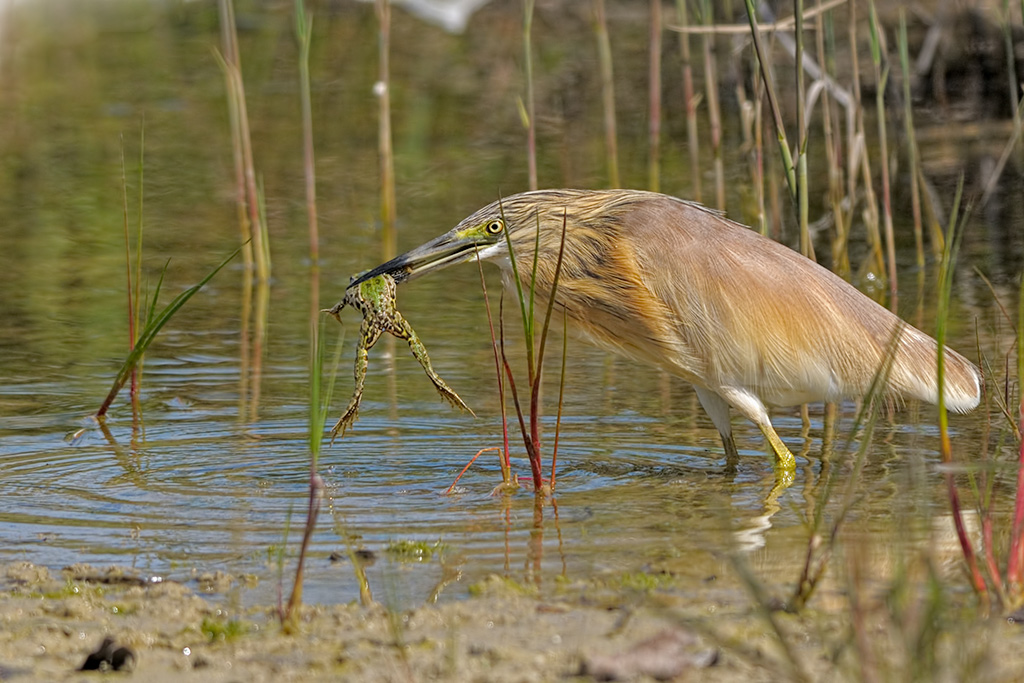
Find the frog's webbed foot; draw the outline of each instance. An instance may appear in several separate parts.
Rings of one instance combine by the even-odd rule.
[[[352,397],[346,410],[336,423],[330,432],[332,444],[339,435],[343,438],[346,432],[352,425],[358,417],[359,406],[361,399],[361,390]]]
[[[440,396],[448,403],[454,407],[464,411],[475,417],[475,413],[468,407],[455,391],[448,387],[444,381],[429,367],[425,367],[428,376],[434,385]]]
[[[362,333],[360,341],[356,351],[356,357],[354,365],[354,388],[352,397],[346,410],[331,430],[331,440],[332,444],[339,434],[343,437],[345,433],[357,419],[359,407],[363,393],[368,364],[368,352],[380,337],[380,332],[364,320],[361,329]]]
[[[433,369],[425,347],[409,324],[403,320],[402,334],[396,336],[407,340],[411,351],[421,365],[442,399],[454,407],[469,413],[475,417],[475,413],[468,407],[455,391],[451,389]]]
[[[345,300],[342,300],[334,305],[333,307],[326,309],[321,309],[320,312],[330,315],[334,318],[340,323],[342,322],[340,316],[340,311],[344,308],[346,304]]]

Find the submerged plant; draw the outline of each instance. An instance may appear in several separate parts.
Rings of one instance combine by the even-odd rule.
[[[405,540],[391,541],[384,549],[384,553],[396,560],[403,562],[422,562],[432,560],[435,554],[443,553],[448,547],[439,540],[434,542]]]

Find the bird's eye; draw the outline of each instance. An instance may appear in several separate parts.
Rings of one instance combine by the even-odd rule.
[[[489,234],[493,235],[497,235],[501,234],[504,228],[504,224],[502,220],[496,219],[487,223],[485,227],[485,231]]]

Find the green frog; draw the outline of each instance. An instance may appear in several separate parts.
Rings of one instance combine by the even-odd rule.
[[[473,412],[433,369],[426,349],[411,326],[397,309],[395,280],[390,276],[384,273],[347,289],[344,299],[331,308],[323,310],[340,321],[340,311],[346,306],[352,306],[364,316],[360,328],[360,338],[357,346],[354,371],[355,389],[347,409],[331,430],[332,441],[339,433],[343,435],[356,419],[363,391],[368,364],[368,353],[384,332],[407,341],[412,352],[443,399],[452,405],[475,416]]]

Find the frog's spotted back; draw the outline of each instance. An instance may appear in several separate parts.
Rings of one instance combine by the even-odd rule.
[[[368,353],[384,331],[407,341],[414,356],[419,362],[443,399],[458,408],[474,414],[456,393],[433,370],[426,349],[411,326],[398,311],[396,295],[397,291],[395,280],[389,274],[382,274],[349,287],[343,299],[333,307],[322,311],[331,315],[340,322],[340,311],[347,305],[359,311],[363,317],[360,329],[360,338],[357,346],[354,372],[355,388],[348,407],[331,431],[332,441],[340,432],[342,436],[356,419],[363,391],[368,364]]]

